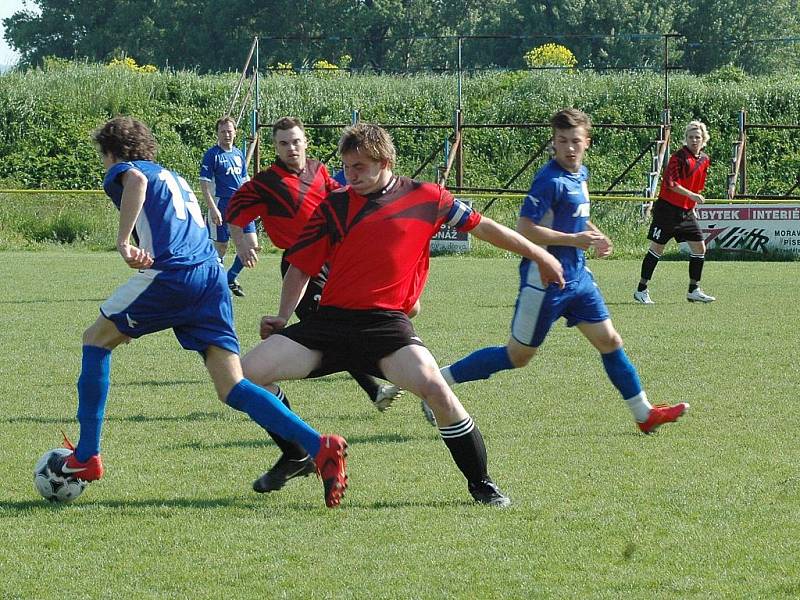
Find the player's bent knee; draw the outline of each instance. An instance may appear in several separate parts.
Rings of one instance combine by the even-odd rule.
[[[512,365],[515,369],[524,367],[528,365],[536,353],[536,349],[532,348],[524,348],[510,347],[508,350],[509,359]]]
[[[241,363],[243,376],[247,379],[256,384],[263,387],[269,386],[276,381],[271,377],[271,373],[261,367],[261,361],[251,352],[242,357]]]

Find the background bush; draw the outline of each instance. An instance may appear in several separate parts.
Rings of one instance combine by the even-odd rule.
[[[0,74],[0,188],[99,189],[104,171],[90,141],[90,132],[115,114],[131,114],[151,125],[159,143],[159,161],[185,175],[196,186],[198,165],[204,150],[215,142],[214,121],[225,112],[238,76],[233,73],[201,76],[190,71],[163,72],[53,60],[40,69]],[[595,123],[659,124],[662,118],[664,81],[655,73],[531,72],[505,71],[471,76],[464,79],[462,107],[466,123],[545,123],[557,108],[576,105],[590,114]],[[298,115],[307,123],[347,124],[356,108],[362,120],[388,124],[452,124],[457,90],[455,76],[420,75],[396,76],[360,75],[330,77],[324,72],[267,75],[261,79],[261,123],[268,123],[285,114]],[[708,149],[713,161],[706,196],[724,198],[732,143],[737,137],[737,112],[745,107],[750,123],[796,123],[800,110],[800,75],[748,77],[730,68],[702,76],[681,74],[670,77],[670,106],[675,127],[672,149],[677,148],[685,122],[696,117],[708,123],[712,137]],[[465,186],[496,187],[505,184],[549,136],[549,129],[494,128],[465,131]],[[748,190],[758,193],[784,193],[800,175],[800,131],[755,129],[748,138]],[[33,200],[12,198],[13,203],[21,202],[22,212],[1,228],[0,248],[18,234],[35,243],[42,238],[97,247],[109,246],[90,229],[75,223],[86,198],[50,197],[34,201],[45,212],[39,221],[54,220],[43,234],[21,216]],[[603,190],[655,136],[655,131],[597,128],[593,132],[593,146],[585,159],[592,173],[591,191]],[[392,129],[398,151],[397,172],[411,175],[434,150],[438,159],[418,177],[433,180],[438,166],[444,162],[442,147],[446,130]],[[639,220],[635,206],[610,205],[606,210],[597,205],[593,217],[621,227],[619,234],[639,238],[638,224],[631,234],[625,228]],[[311,155],[326,159],[335,149],[339,128],[310,129]],[[616,190],[643,190],[650,161],[648,156],[617,185]],[[504,200],[494,203],[490,215],[512,224],[516,213],[515,202]],[[511,187],[525,190],[542,160],[526,169]],[[271,149],[265,146],[262,165],[272,157]],[[68,222],[70,233],[53,234]],[[239,129],[250,130],[246,122]]]

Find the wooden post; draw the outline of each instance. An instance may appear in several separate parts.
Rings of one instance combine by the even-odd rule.
[[[455,139],[459,142],[455,149],[456,155],[455,159],[456,177],[456,187],[463,187],[464,164],[463,159],[464,136],[463,121],[463,116],[461,110],[457,109],[455,117]]]
[[[742,109],[739,115],[739,124],[740,138],[742,143],[740,169],[740,194],[744,195],[747,194],[747,183],[746,150],[746,111]]]

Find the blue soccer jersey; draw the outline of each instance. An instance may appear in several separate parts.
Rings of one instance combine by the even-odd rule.
[[[551,160],[535,174],[529,193],[523,200],[520,215],[529,219],[538,225],[566,233],[577,233],[586,231],[590,212],[590,203],[587,183],[589,176],[588,169],[582,165],[577,173],[572,173],[562,168],[556,160]],[[585,268],[585,256],[583,250],[575,247],[550,245],[546,249],[559,260],[563,268],[565,281],[574,281],[581,276]]]
[[[135,224],[139,247],[150,252],[154,259],[152,270],[168,270],[184,268],[217,259],[217,253],[210,241],[197,198],[184,178],[152,161],[117,162],[108,171],[104,180],[104,190],[119,210],[123,189],[120,180],[121,175],[131,169],[139,170],[148,179],[144,204]]]
[[[212,195],[217,198],[227,200],[236,192],[243,183],[249,180],[244,155],[235,145],[230,151],[223,150],[218,144],[206,151],[202,161],[199,175],[199,179],[210,183],[212,187]]]

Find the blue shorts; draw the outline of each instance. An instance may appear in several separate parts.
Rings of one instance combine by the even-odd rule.
[[[522,261],[520,268],[520,288],[511,327],[511,335],[518,342],[524,345],[536,348],[542,344],[553,323],[562,316],[566,318],[568,328],[582,322],[595,323],[607,320],[610,316],[602,295],[590,272],[587,268],[577,280],[569,282],[563,290],[552,284],[546,288],[542,285],[537,264],[529,261]]]
[[[230,234],[228,225],[224,218],[229,198],[216,198],[217,206],[223,217],[223,224],[218,226],[213,224],[210,218],[207,219],[207,227],[209,231],[209,236],[212,241],[222,243],[227,243],[230,238]],[[255,221],[250,221],[243,229],[243,233],[256,233],[256,228]]]
[[[239,345],[233,323],[231,297],[225,272],[218,260],[214,258],[199,265],[184,269],[161,271],[151,269],[140,271],[118,288],[100,307],[101,314],[113,322],[121,333],[132,338],[171,328],[182,347],[188,350],[203,352],[211,345],[239,354]]]

